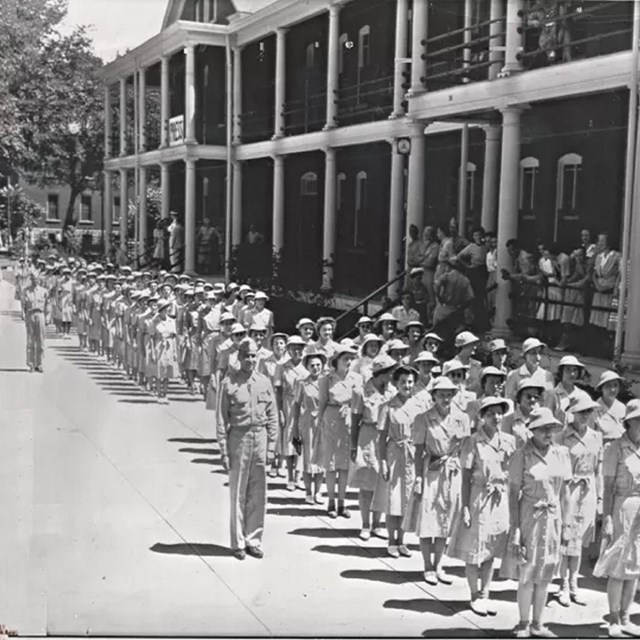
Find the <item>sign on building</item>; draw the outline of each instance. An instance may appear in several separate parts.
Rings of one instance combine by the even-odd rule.
[[[169,129],[169,146],[174,146],[183,144],[184,140],[184,115],[181,115],[170,118],[168,123]]]

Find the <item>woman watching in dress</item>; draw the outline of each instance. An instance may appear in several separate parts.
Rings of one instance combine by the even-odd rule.
[[[602,434],[604,445],[622,436],[625,432],[623,424],[625,413],[625,405],[617,399],[619,394],[622,377],[613,371],[606,371],[601,374],[598,384],[596,386],[596,391],[600,396],[597,401],[596,417],[595,426]]]
[[[465,574],[469,585],[471,597],[471,609],[480,616],[495,615],[497,611],[488,598],[494,570],[494,559],[505,553],[509,526],[509,513],[507,493],[508,468],[509,462],[516,449],[515,437],[500,431],[500,423],[508,405],[507,401],[498,397],[484,397],[479,412],[480,425],[475,433],[463,442],[461,454],[462,477],[461,500],[461,513],[456,522],[447,551],[447,556],[465,561]]]

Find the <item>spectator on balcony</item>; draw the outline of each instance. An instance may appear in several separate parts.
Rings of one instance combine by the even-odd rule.
[[[424,251],[421,266],[424,270],[422,274],[422,282],[426,290],[427,299],[426,314],[425,320],[427,325],[431,324],[436,304],[434,286],[435,274],[438,264],[439,251],[440,247],[436,236],[436,232],[434,226],[426,226],[423,232],[423,239]]]
[[[421,267],[416,267],[410,271],[406,290],[410,291],[412,295],[414,303],[414,307],[420,315],[420,318],[423,323],[427,318],[427,303],[428,297],[427,290],[423,282],[423,277],[424,269]]]
[[[211,273],[214,262],[214,250],[217,254],[217,233],[211,225],[208,217],[204,217],[201,225],[198,230],[196,238],[198,264],[199,270],[203,273]]]
[[[584,250],[586,257],[589,261],[593,261],[597,252],[596,244],[592,242],[591,236],[591,232],[587,229],[583,229],[581,232],[581,248]]]
[[[486,265],[487,249],[485,242],[485,231],[480,225],[472,230],[472,237],[473,241],[463,248],[457,255],[458,261],[466,267],[466,274],[470,281],[474,294],[474,303],[473,308],[475,329],[483,332],[487,327],[486,294],[487,282],[487,269]]]
[[[255,225],[251,224],[248,231],[247,235],[246,240],[249,245],[263,245],[265,241],[265,236],[261,233],[256,230]]]
[[[453,240],[450,235],[447,227],[441,225],[436,229],[437,238],[439,243],[438,262],[434,276],[434,286],[436,280],[443,274],[445,266],[455,255]]]
[[[167,220],[157,220],[156,225],[153,231],[153,240],[154,244],[153,255],[153,261],[155,265],[160,265],[163,261],[165,253],[165,242],[167,238],[167,226],[168,228]]]
[[[544,53],[550,63],[557,62],[571,62],[571,38],[566,19],[567,7],[567,2],[560,0],[536,0],[528,13],[528,26],[538,29],[538,46],[540,51]],[[561,57],[557,58],[560,51]]]
[[[605,331],[615,331],[615,324],[611,321],[612,314],[609,309],[613,310],[614,297],[617,292],[620,282],[620,267],[621,257],[620,253],[611,249],[608,234],[604,233],[598,236],[597,249],[592,280],[595,291],[592,302],[593,308],[590,317],[591,324]]]
[[[178,213],[172,210],[170,213],[171,218],[171,222],[168,228],[169,240],[169,258],[172,272],[177,272],[181,270],[183,264],[184,244],[184,229],[179,220]]]
[[[449,222],[449,235],[452,240],[454,256],[458,254],[468,245],[468,241],[459,234],[458,222],[455,217],[452,217]]]
[[[588,269],[586,252],[583,246],[573,251],[570,256],[569,275],[561,281],[564,288],[564,303],[561,320],[563,332],[560,342],[557,347],[558,351],[569,349],[571,336],[577,336],[580,329],[584,323],[585,290],[588,282]]]
[[[415,224],[411,224],[409,228],[409,242],[407,248],[407,268],[410,270],[416,267],[420,267],[421,266],[424,249],[423,243],[419,237],[419,229]]]

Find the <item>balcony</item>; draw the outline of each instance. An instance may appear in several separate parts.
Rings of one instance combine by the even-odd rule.
[[[274,119],[273,114],[263,109],[258,109],[240,113],[241,139],[243,143],[247,143],[256,142],[269,139],[273,136],[274,130]]]
[[[379,120],[386,118],[391,114],[393,107],[394,75],[386,75],[382,77],[339,88],[337,92],[338,112],[338,125],[344,126]]]
[[[284,115],[285,121],[285,128],[283,132],[286,135],[297,135],[321,130],[324,127],[326,119],[326,92],[321,92],[314,95],[310,95],[302,99],[289,101],[285,105]]]

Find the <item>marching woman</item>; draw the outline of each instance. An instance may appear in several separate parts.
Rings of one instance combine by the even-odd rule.
[[[317,341],[309,344],[307,347],[307,352],[322,353],[326,356],[327,362],[331,361],[339,345],[333,339],[336,323],[334,319],[330,317],[321,317],[316,324],[316,330],[318,337]]]
[[[522,351],[524,362],[519,368],[515,369],[508,374],[505,388],[505,397],[514,400],[517,392],[519,383],[522,379],[527,379],[531,378],[539,382],[545,391],[552,391],[555,385],[553,374],[549,371],[541,366],[541,361],[546,345],[536,338],[528,338],[523,342]]]
[[[568,480],[563,509],[563,544],[561,555],[560,577],[562,581],[558,599],[561,605],[567,607],[572,602],[583,606],[587,603],[578,592],[577,579],[583,548],[589,546],[595,540],[597,506],[602,496],[602,470],[603,446],[601,434],[589,427],[597,404],[589,398],[581,398],[569,408],[574,420],[558,435],[557,443],[568,448],[572,470],[572,477]]]
[[[412,321],[407,324],[405,329],[406,333],[406,338],[408,350],[407,356],[408,364],[412,365],[415,360],[422,350],[422,337],[424,333],[424,325],[419,321]]]
[[[557,637],[542,624],[542,614],[546,605],[548,588],[560,560],[562,529],[562,519],[561,510],[568,480],[572,477],[571,465],[567,449],[553,442],[554,434],[558,433],[562,426],[549,409],[545,407],[536,409],[529,425],[532,434],[531,439],[514,454],[509,469],[509,503],[510,521],[509,544],[501,569],[501,576],[518,580],[518,592],[517,596],[520,620],[515,629],[515,637]]]
[[[372,534],[381,537],[381,517],[379,511],[372,507],[374,496],[380,480],[380,466],[378,452],[378,423],[381,406],[393,397],[395,391],[390,384],[392,373],[397,365],[393,359],[383,354],[373,360],[371,377],[363,384],[365,385],[354,390],[351,403],[351,445],[350,456],[352,464],[349,484],[359,490],[359,505],[362,518],[362,528],[360,534],[361,540],[369,540]]]
[[[423,346],[424,350],[432,353],[437,356],[443,342],[443,339],[437,334],[433,332],[428,332],[423,339]]]
[[[515,437],[517,447],[519,448],[528,442],[531,436],[529,425],[533,419],[534,415],[534,410],[540,406],[544,391],[544,389],[537,380],[525,379],[519,383],[515,399],[515,407],[513,412],[503,418],[501,427],[502,431]]]
[[[593,572],[594,577],[608,577],[607,591],[609,606],[609,637],[617,638],[640,635],[640,629],[630,621],[629,610],[634,600],[640,573],[640,407],[635,403],[628,403],[623,422],[626,434],[605,448],[603,470],[604,480],[603,503],[603,525],[602,529],[603,543],[608,543],[602,550]]]
[[[482,367],[482,363],[473,357],[479,345],[479,338],[469,331],[464,331],[455,336],[455,341],[456,355],[453,359],[462,363],[467,369],[465,384],[466,389],[476,394],[480,392],[480,378]]]
[[[383,351],[395,360],[398,365],[406,364],[408,350],[408,346],[401,340],[397,338],[393,338],[384,345]]]
[[[600,396],[597,401],[598,406],[596,410],[596,427],[602,434],[604,445],[622,436],[624,432],[623,420],[625,415],[625,405],[617,399],[620,391],[620,386],[622,379],[618,374],[612,371],[606,371],[601,374],[598,384],[596,386],[596,391]]]
[[[462,413],[468,413],[468,410],[477,399],[476,393],[466,389],[466,382],[469,366],[462,363],[460,360],[454,359],[444,363],[443,368],[443,375],[451,380],[456,386],[458,390],[453,399],[452,406]]]
[[[152,347],[157,365],[157,393],[158,401],[163,404],[168,404],[168,381],[179,376],[178,350],[176,320],[168,315],[171,305],[171,301],[164,299],[158,302],[158,315],[153,324]]]
[[[353,349],[343,346],[336,349],[331,360],[331,368],[319,381],[319,405],[317,421],[318,443],[314,452],[314,463],[325,470],[328,499],[328,514],[330,518],[349,518],[350,514],[346,509],[344,503],[347,487],[350,456],[350,415],[351,400],[355,389],[363,383],[360,376],[350,371],[350,364],[356,353]],[[329,325],[325,325],[320,328],[321,333]],[[336,510],[336,482],[338,490]]]
[[[509,355],[509,350],[504,340],[502,339],[494,339],[488,343],[487,348],[489,355],[489,360],[488,365],[504,371],[506,376],[508,372],[507,366],[507,362]]]
[[[145,375],[146,377],[147,389],[152,392],[158,392],[157,379],[158,367],[156,358],[157,354],[154,348],[155,340],[155,323],[158,317],[157,310],[159,299],[158,295],[153,295],[148,299],[149,309],[149,314],[145,316],[143,321],[144,327],[143,331]]]
[[[418,374],[414,368],[400,365],[393,372],[393,382],[398,392],[381,407],[378,418],[379,442],[379,454],[382,477],[385,483],[381,490],[382,501],[380,507],[386,514],[388,538],[388,555],[395,558],[402,556],[408,557],[412,554],[404,543],[403,517],[407,514],[415,482],[415,447],[413,441],[413,425],[422,406],[412,398],[413,390]]]
[[[420,545],[424,563],[424,580],[431,585],[453,583],[441,566],[447,540],[460,504],[461,473],[459,459],[462,443],[470,434],[469,418],[464,414],[452,410],[452,401],[459,388],[446,377],[442,376],[434,381],[432,386],[433,406],[416,418],[414,426],[414,442],[416,446],[416,481],[415,492],[421,497],[417,520],[413,528],[420,539]]]
[[[58,285],[61,328],[65,338],[70,338],[70,330],[74,315],[74,306],[73,302],[74,294],[74,283],[71,277],[71,271],[68,267],[62,268],[62,277]]]
[[[433,405],[431,390],[434,379],[433,369],[440,364],[438,360],[430,351],[422,351],[413,362],[413,366],[417,368],[419,374],[418,379],[414,387],[414,397],[416,401],[422,404],[422,411],[425,411]]]
[[[296,325],[296,329],[307,345],[312,345],[315,331],[315,323],[311,319],[307,318],[301,318]]]
[[[584,371],[584,365],[574,356],[570,355],[562,357],[559,362],[557,370],[558,383],[552,392],[545,394],[544,405],[552,409],[556,418],[566,425],[573,416],[569,411],[569,407],[579,400],[591,399],[589,394],[585,391],[576,386],[576,381],[580,379]]]
[[[447,552],[447,556],[465,561],[465,574],[469,585],[471,597],[470,608],[478,615],[496,615],[496,610],[488,598],[494,570],[494,559],[505,553],[509,526],[509,513],[507,491],[509,462],[516,449],[515,438],[500,431],[500,422],[508,407],[507,401],[498,397],[484,397],[480,405],[478,430],[463,442],[461,454],[462,479],[461,496],[461,512],[456,521]]]
[[[269,341],[271,352],[267,357],[259,361],[258,366],[258,371],[269,377],[273,384],[278,367],[283,364],[289,359],[289,355],[287,349],[289,342],[289,336],[284,333],[273,333]],[[304,349],[306,342],[296,335],[294,342]]]
[[[372,333],[365,335],[359,348],[359,356],[354,362],[353,370],[357,373],[360,374],[365,382],[371,377],[372,367],[373,362],[380,352],[383,342],[381,337]]]
[[[467,405],[467,413],[470,417],[472,433],[478,428],[480,422],[479,417],[480,409],[485,398],[503,397],[504,384],[507,376],[506,372],[493,366],[489,366],[482,369],[480,377],[481,396]],[[502,418],[513,411],[513,404],[511,400],[505,400],[507,408],[503,413]]]
[[[326,357],[321,353],[306,353],[302,359],[302,363],[308,372],[308,376],[301,380],[297,390],[296,399],[292,407],[294,440],[300,443],[302,455],[303,478],[306,496],[304,501],[308,504],[322,504],[322,499],[320,494],[323,474],[321,468],[314,464],[314,448],[317,438],[317,419],[319,404],[319,381],[326,364]]]
[[[398,327],[398,320],[390,313],[385,311],[378,319],[378,332],[385,343],[395,338]]]
[[[287,485],[287,491],[294,491],[296,487],[296,468],[298,456],[293,439],[294,428],[293,421],[293,407],[296,397],[298,383],[309,374],[302,362],[302,357],[304,349],[304,341],[298,337],[292,337],[289,341],[287,347],[289,359],[277,368],[273,381],[280,418],[280,435],[277,453],[286,460],[288,478]]]
[[[366,316],[362,316],[356,323],[356,327],[358,331],[358,336],[354,340],[355,346],[360,347],[362,346],[366,338],[373,330],[373,323],[372,319]]]

